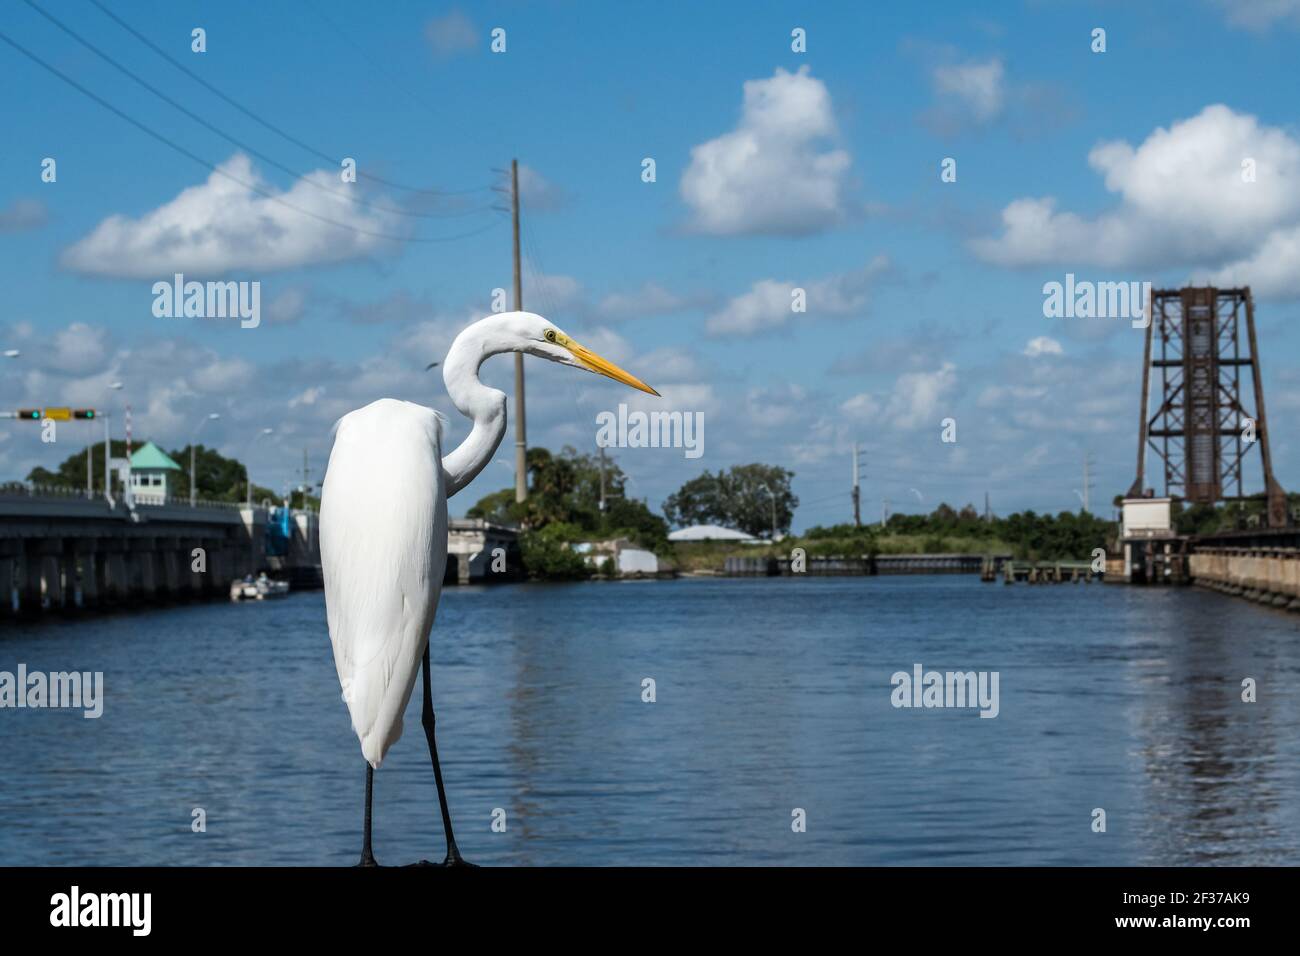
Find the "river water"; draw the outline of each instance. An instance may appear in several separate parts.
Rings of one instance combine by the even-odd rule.
[[[1300,864],[1300,617],[1192,589],[982,584],[974,575],[925,577],[730,579],[473,587],[446,590],[433,636],[434,686],[441,758],[459,843],[466,858],[482,864],[569,865],[751,864],[1018,865]],[[205,604],[0,627],[0,671],[103,671],[105,712],[95,720],[73,710],[0,709],[0,864],[351,865],[359,854],[365,768],[340,695],[325,628],[323,596],[317,591],[262,604]],[[382,864],[442,858],[444,847],[434,785],[420,723],[418,683],[402,737],[375,778],[375,853]],[[923,669],[998,672],[998,716],[988,720],[971,708],[895,708],[891,674]],[[1244,678],[1257,681],[1257,702],[1242,702]],[[1105,810],[1105,832],[1094,832],[1095,809]],[[206,831],[192,829],[196,807],[204,812]],[[654,680],[654,703],[643,700],[646,678]]]

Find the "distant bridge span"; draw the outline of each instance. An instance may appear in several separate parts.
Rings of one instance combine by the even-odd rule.
[[[121,605],[156,599],[193,599],[228,595],[229,581],[258,569],[285,570],[308,560],[315,539],[311,520],[301,521],[305,535],[293,535],[287,560],[280,562],[265,553],[265,535],[269,510],[215,502],[153,504],[113,502],[64,489],[22,485],[0,486],[0,615],[32,615],[44,610]],[[301,537],[296,554],[292,544]]]

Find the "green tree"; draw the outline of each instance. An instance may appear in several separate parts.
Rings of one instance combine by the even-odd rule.
[[[662,553],[668,553],[667,523],[642,502],[626,497],[626,476],[615,460],[609,457],[604,461],[605,511],[600,509],[602,464],[599,456],[580,453],[568,446],[555,455],[546,448],[535,447],[528,450],[529,495],[524,503],[516,503],[514,487],[495,491],[479,499],[466,513],[469,517],[499,520],[517,524],[526,532],[542,530],[558,523],[576,531],[574,540],[602,540],[626,538],[641,546]]]
[[[571,545],[582,540],[585,536],[582,529],[574,525],[557,521],[542,528],[526,530],[520,534],[520,544],[523,563],[530,576],[547,579],[580,579],[590,576],[591,570],[582,555],[572,550]]]
[[[670,523],[677,526],[696,524],[717,524],[738,529],[755,536],[772,537],[774,520],[777,533],[788,533],[799,501],[790,488],[794,473],[778,466],[754,463],[734,467],[715,475],[707,471],[686,483],[663,503],[664,513]]]
[[[247,493],[245,465],[236,459],[226,458],[213,449],[198,445],[195,449],[198,498],[232,502],[244,501]],[[59,486],[80,490],[86,487],[86,452],[84,448],[62,461],[54,471],[38,466],[29,472],[27,480],[38,484]],[[172,496],[187,500],[189,491],[189,445],[166,453],[182,467],[171,480]],[[102,493],[104,485],[103,464],[105,444],[101,441],[91,446],[95,490]],[[254,485],[254,503],[266,498],[279,502],[281,496],[270,489]],[[110,448],[112,458],[126,458],[126,446],[124,440],[112,440]],[[132,445],[136,450],[145,443],[139,440]]]

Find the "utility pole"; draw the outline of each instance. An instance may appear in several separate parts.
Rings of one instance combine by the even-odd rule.
[[[111,474],[111,437],[109,420],[110,416],[107,412],[104,416],[104,467],[105,497],[109,504],[113,506]]]
[[[887,498],[882,499],[882,511],[881,526],[882,532],[884,531],[888,521],[889,513],[890,500]]]
[[[309,487],[309,477],[310,471],[308,465],[308,450],[304,446],[303,453],[303,475],[302,502],[301,506],[304,511],[307,507],[307,495]]]
[[[985,500],[984,519],[986,523],[991,522],[991,516],[990,507],[989,494],[986,490],[985,495]]]
[[[855,442],[853,448],[853,471],[852,498],[855,527],[861,527],[860,510],[860,492],[859,483],[858,450],[858,443]]]
[[[515,352],[515,407],[516,429],[515,455],[516,475],[516,502],[521,503],[527,499],[525,388],[523,356],[522,352]],[[513,240],[513,277],[514,309],[519,312],[523,310],[520,252],[520,215],[517,159],[511,159],[511,185]]]
[[[599,511],[603,514],[606,509],[606,457],[604,445],[599,447],[600,471],[600,488]]]
[[[1091,454],[1085,451],[1083,466],[1083,511],[1090,514],[1090,490],[1091,480],[1090,476]]]

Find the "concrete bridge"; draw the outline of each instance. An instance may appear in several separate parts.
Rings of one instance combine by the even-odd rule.
[[[200,500],[192,508],[187,500],[158,503],[111,501],[69,489],[18,484],[0,485],[0,617],[30,617],[45,612],[134,605],[162,601],[228,598],[230,581],[261,570],[290,581],[295,589],[320,588],[319,517],[314,511],[295,510],[273,528],[271,508]],[[480,519],[456,519],[450,522],[446,584],[522,579],[524,575],[516,528]]]
[[[119,606],[156,601],[227,597],[231,580],[261,569],[285,571],[320,561],[314,516],[295,512],[285,556],[266,554],[267,509],[215,502],[149,504],[92,497],[68,489],[12,484],[0,487],[0,616],[33,616],[43,611]]]
[[[482,519],[450,519],[449,526],[448,558],[444,584],[468,584],[474,582],[516,580],[524,578],[524,572],[516,528]],[[497,567],[505,570],[494,570],[494,555]]]
[[[1190,539],[1186,558],[1188,578],[1196,585],[1280,608],[1300,611],[1300,528],[1277,530],[1262,530],[1228,533]]]

